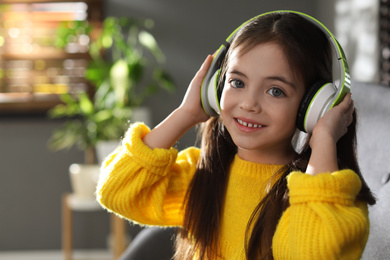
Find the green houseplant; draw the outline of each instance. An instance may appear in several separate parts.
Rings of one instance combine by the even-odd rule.
[[[142,105],[145,99],[160,90],[174,91],[175,87],[170,76],[162,67],[165,58],[154,37],[149,31],[153,26],[153,20],[136,20],[129,18],[122,18],[108,17],[104,21],[98,37],[89,43],[89,52],[91,60],[85,74],[86,78],[95,88],[93,95],[83,92],[73,95],[64,93],[61,97],[62,103],[50,110],[49,115],[53,118],[68,118],[62,127],[56,130],[49,141],[50,147],[56,150],[68,148],[76,146],[85,151],[85,163],[90,164],[96,163],[96,144],[101,141],[112,140],[120,140],[128,126],[128,122],[135,110]],[[58,46],[63,47],[67,44],[66,39],[72,38],[79,33],[86,34],[91,32],[92,27],[86,21],[69,24],[63,24],[58,30]]]

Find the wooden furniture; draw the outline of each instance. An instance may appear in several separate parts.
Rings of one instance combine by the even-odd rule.
[[[65,258],[65,260],[72,260],[73,234],[73,220],[72,211],[93,211],[102,210],[102,207],[97,203],[95,199],[91,198],[80,198],[71,193],[67,193],[63,195],[62,202],[62,246]],[[111,214],[110,219],[111,230],[111,234],[113,239],[112,247],[113,257],[114,260],[119,258],[126,248],[125,241],[126,240],[125,221],[113,214]]]

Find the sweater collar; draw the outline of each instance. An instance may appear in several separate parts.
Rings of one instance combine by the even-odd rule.
[[[264,164],[248,161],[246,161],[242,159],[236,154],[232,164],[231,167],[231,172],[249,177],[257,178],[262,177],[269,178],[275,173],[283,167],[285,165]]]

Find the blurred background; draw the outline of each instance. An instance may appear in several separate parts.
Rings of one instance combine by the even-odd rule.
[[[0,259],[2,251],[61,250],[61,199],[63,194],[73,192],[69,171],[70,164],[99,163],[94,149],[100,141],[120,139],[129,120],[145,120],[152,127],[157,124],[179,105],[189,83],[206,56],[213,53],[233,30],[250,18],[263,12],[281,9],[289,9],[303,12],[318,18],[335,34],[346,52],[353,80],[390,85],[390,55],[388,31],[389,25],[389,2],[385,0],[249,0],[245,1],[221,0],[216,1],[144,0],[66,0],[59,1],[37,0],[1,0],[0,5]],[[74,248],[85,249],[93,248],[106,249],[110,228],[109,214],[103,211],[74,212]],[[177,147],[181,149],[194,144],[196,131],[191,130],[178,142]],[[127,233],[133,238],[139,231],[139,227],[126,224]],[[135,118],[136,111],[141,111],[141,117]],[[147,108],[146,116],[139,107]]]

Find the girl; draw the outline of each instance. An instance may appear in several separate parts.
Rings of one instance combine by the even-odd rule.
[[[222,69],[219,86],[221,112],[220,116],[210,118],[203,110],[200,101],[200,87],[213,58],[209,55],[193,79],[180,106],[152,131],[141,123],[132,124],[121,146],[109,156],[103,165],[97,193],[98,201],[109,210],[142,225],[177,226],[181,227],[178,237],[176,258],[183,259],[358,259],[361,255],[367,239],[369,226],[367,204],[374,204],[375,200],[360,173],[356,158],[355,112],[353,102],[349,93],[341,103],[330,110],[315,125],[312,135],[308,135],[306,144],[297,152],[292,145],[292,139],[296,131],[296,119],[301,100],[314,81],[322,79],[332,82],[331,48],[324,33],[316,26],[295,13],[271,13],[252,20],[238,31],[228,51]],[[202,129],[202,142],[200,148],[190,147],[179,153],[172,146],[187,130],[204,121]]]

